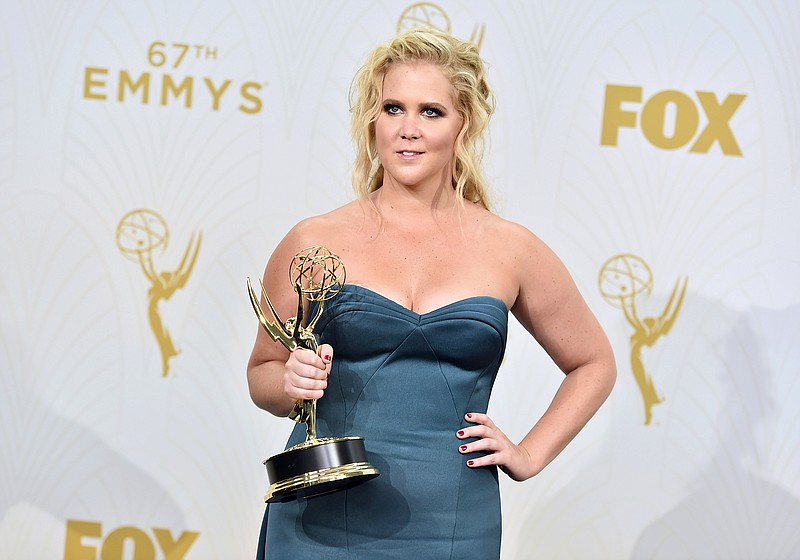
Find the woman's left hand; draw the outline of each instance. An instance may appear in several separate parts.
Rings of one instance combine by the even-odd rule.
[[[464,418],[475,425],[460,429],[456,434],[457,438],[464,440],[474,438],[478,440],[460,444],[459,449],[460,453],[465,454],[477,452],[485,452],[486,454],[480,457],[468,460],[467,465],[472,468],[496,465],[515,481],[523,481],[538,473],[533,464],[533,460],[529,453],[524,447],[514,444],[494,423],[486,414],[476,413],[467,413]]]

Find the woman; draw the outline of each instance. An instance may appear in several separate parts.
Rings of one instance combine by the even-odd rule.
[[[273,558],[357,558],[486,559],[499,558],[501,521],[496,467],[518,482],[536,475],[567,445],[607,398],[616,377],[611,346],[562,263],[545,244],[525,228],[491,214],[481,170],[481,140],[494,106],[476,46],[440,32],[413,30],[375,49],[354,82],[353,133],[358,147],[354,183],[359,199],[327,214],[303,220],[286,235],[269,259],[263,281],[280,316],[293,316],[298,299],[286,279],[286,270],[294,255],[309,246],[322,245],[339,255],[347,267],[347,284],[327,306],[315,330],[321,341],[317,355],[304,349],[289,353],[260,330],[247,369],[252,401],[275,415],[286,416],[298,400],[318,399],[318,436],[364,435],[368,460],[382,472],[379,477],[346,491],[268,507],[258,553]],[[519,444],[512,443],[486,414],[489,393],[504,353],[509,309],[567,375],[548,409]],[[304,426],[298,425],[288,444],[304,440]]]

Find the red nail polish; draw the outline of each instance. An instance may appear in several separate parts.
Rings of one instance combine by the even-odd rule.
[[[327,354],[323,356],[323,359],[328,362],[331,361],[331,355],[329,354]]]
[[[473,414],[469,413],[467,415],[466,413],[466,418],[468,419],[472,419],[472,415]]]
[[[473,460],[469,460],[468,462],[467,460],[467,465],[469,466],[473,466],[474,462]]]
[[[457,433],[459,437],[463,437],[464,435],[464,431],[462,430],[458,431]]]
[[[460,450],[463,452],[465,452],[467,448],[467,446],[466,445],[462,445],[461,447],[460,445]]]

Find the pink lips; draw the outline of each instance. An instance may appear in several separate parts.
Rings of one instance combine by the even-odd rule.
[[[399,151],[398,150],[397,155],[404,159],[414,159],[422,155],[425,152],[411,151]]]

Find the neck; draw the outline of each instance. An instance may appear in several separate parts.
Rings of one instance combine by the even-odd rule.
[[[411,187],[399,184],[389,179],[385,180],[382,186],[371,194],[371,198],[379,212],[385,215],[401,215],[407,217],[420,217],[429,216],[436,220],[452,215],[459,207],[457,197],[449,179],[443,180],[437,185],[424,186],[420,185]]]

